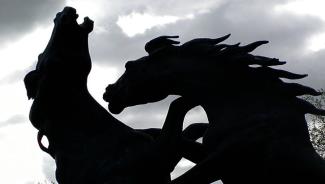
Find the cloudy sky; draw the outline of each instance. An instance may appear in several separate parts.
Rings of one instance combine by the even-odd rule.
[[[27,98],[22,79],[26,73],[33,68],[38,55],[45,47],[52,29],[54,15],[66,5],[75,7],[78,11],[81,21],[83,16],[88,16],[95,21],[95,27],[89,38],[91,55],[93,62],[93,68],[89,78],[89,88],[92,94],[103,106],[107,105],[101,97],[107,84],[114,82],[123,71],[125,62],[131,59],[135,59],[145,54],[143,47],[148,40],[160,35],[179,35],[182,42],[198,37],[219,37],[229,33],[233,34],[226,43],[247,43],[258,40],[270,40],[269,44],[258,49],[255,53],[271,57],[276,57],[289,62],[284,68],[294,72],[309,74],[309,78],[299,81],[315,88],[325,88],[325,49],[325,2],[321,0],[186,0],[136,0],[132,1],[120,0],[0,0],[0,168],[0,183],[13,184],[35,183],[38,181],[53,180],[54,164],[50,157],[40,151],[36,142],[36,131],[28,121],[28,114],[31,103]],[[172,100],[172,96],[162,102],[129,108],[117,117],[133,128],[160,127],[167,111],[168,103]],[[196,108],[187,115],[186,122],[205,122],[206,118],[202,109]],[[192,164],[183,161],[177,171],[184,170]]]

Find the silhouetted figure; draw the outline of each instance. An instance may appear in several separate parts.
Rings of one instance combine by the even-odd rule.
[[[93,30],[93,21],[86,17],[80,26],[76,21],[78,16],[75,9],[66,6],[63,11],[58,13],[54,21],[55,25],[49,42],[44,52],[39,55],[36,69],[27,74],[24,80],[28,97],[34,99],[30,113],[30,119],[34,127],[39,130],[38,141],[42,150],[47,152],[55,159],[57,167],[56,174],[57,182],[65,184],[101,184],[105,183],[114,184],[120,184],[124,183],[131,184],[164,184],[170,182],[170,173],[182,156],[192,159],[200,159],[205,156],[199,143],[193,141],[201,137],[206,128],[205,124],[196,124],[182,132],[183,119],[188,110],[196,105],[181,98],[174,101],[170,106],[167,117],[162,129],[134,130],[116,119],[97,103],[89,93],[87,87],[87,77],[91,69],[91,61],[88,49],[88,34]],[[41,140],[44,135],[48,137],[49,143],[48,149],[42,145]]]
[[[325,183],[325,162],[315,151],[310,141],[308,130],[304,115],[308,113],[320,115],[325,115],[325,111],[316,108],[309,103],[296,97],[300,95],[320,95],[314,89],[295,83],[287,83],[280,79],[299,79],[307,76],[276,69],[269,67],[285,64],[277,59],[254,55],[249,53],[268,41],[258,41],[245,46],[220,44],[231,35],[215,39],[201,38],[192,40],[179,46],[177,41],[171,40],[177,36],[165,36],[159,37],[147,43],[145,47],[148,55],[136,60],[127,62],[125,66],[126,70],[116,83],[108,86],[104,95],[104,99],[109,102],[109,108],[111,112],[118,113],[129,106],[159,101],[170,95],[180,95],[197,102],[203,107],[207,114],[209,122],[209,127],[203,138],[203,146],[209,151],[209,156],[186,173],[171,183],[176,184],[208,184],[221,178],[224,184],[237,184],[241,183],[260,184],[289,183],[304,183],[321,184]]]

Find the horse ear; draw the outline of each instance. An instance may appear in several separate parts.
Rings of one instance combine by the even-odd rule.
[[[181,43],[178,41],[172,40],[172,38],[179,38],[179,36],[160,36],[146,43],[145,48],[145,49],[149,55],[158,49],[168,46],[172,46],[173,45]]]

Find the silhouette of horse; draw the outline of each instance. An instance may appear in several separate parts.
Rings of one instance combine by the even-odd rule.
[[[194,183],[207,184],[221,178],[224,184],[254,183],[309,183],[318,184],[325,183],[325,162],[315,151],[310,141],[308,130],[304,115],[307,113],[325,115],[325,111],[317,108],[296,96],[308,94],[319,95],[314,89],[295,83],[284,82],[281,78],[288,79],[299,79],[307,76],[272,68],[271,66],[282,65],[286,63],[277,59],[249,54],[259,46],[268,42],[266,41],[258,41],[245,46],[221,44],[221,42],[227,39],[230,35],[215,39],[198,38],[177,46],[180,42],[172,40],[178,36],[163,36],[152,40],[146,44],[145,49],[148,55],[136,60],[127,62],[125,66],[126,70],[116,83],[112,84],[107,87],[103,97],[109,104],[110,112],[118,113],[129,106],[159,101],[170,95],[180,95],[198,102],[206,111],[210,125],[203,138],[203,145],[210,155],[186,173],[172,182],[176,184],[185,184]]]
[[[34,99],[30,113],[30,119],[34,127],[39,130],[38,139],[40,147],[54,158],[57,165],[56,176],[58,183],[78,184],[101,183],[119,184],[123,183],[134,184],[150,184],[154,183],[163,184],[170,182],[170,173],[182,156],[189,155],[189,159],[197,159],[200,154],[197,150],[201,146],[193,141],[201,136],[206,126],[200,124],[193,126],[182,132],[183,119],[187,111],[196,105],[181,98],[171,103],[166,120],[162,129],[134,130],[116,119],[97,103],[89,93],[87,87],[87,77],[91,69],[91,61],[88,49],[88,34],[93,30],[93,23],[89,18],[85,18],[83,23],[79,25],[76,21],[77,17],[76,10],[67,6],[63,11],[57,14],[54,20],[55,25],[49,42],[43,53],[39,55],[38,62],[35,70],[28,73],[24,80],[28,97]],[[48,137],[49,143],[48,149],[42,145],[41,140],[44,135]],[[193,154],[189,152],[193,149]]]

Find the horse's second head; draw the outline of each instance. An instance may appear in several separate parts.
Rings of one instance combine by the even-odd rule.
[[[148,55],[133,61],[130,61],[125,64],[125,73],[119,78],[117,82],[108,86],[104,95],[104,99],[109,103],[109,108],[112,113],[120,113],[125,107],[159,101],[171,94],[180,95],[184,95],[184,89],[187,94],[194,93],[205,85],[205,84],[200,81],[211,79],[211,75],[219,74],[221,77],[224,72],[220,67],[215,67],[212,61],[214,56],[209,53],[214,50],[217,43],[221,42],[229,37],[229,34],[223,37],[215,39],[195,39],[179,46],[176,45],[181,43],[172,39],[173,38],[178,38],[178,36],[162,36],[149,41],[145,46]]]
[[[218,44],[228,38],[230,34],[220,38],[214,39],[203,38],[195,39],[178,46],[179,42],[171,39],[177,36],[161,36],[150,41],[146,44],[145,49],[148,53],[148,55],[134,61],[127,62],[125,66],[125,73],[119,78],[117,82],[108,86],[104,95],[104,99],[109,103],[109,108],[112,113],[120,113],[125,107],[141,104],[159,101],[171,94],[180,95],[184,96],[189,94],[192,98],[199,91],[212,91],[216,92],[215,89],[208,89],[217,86],[221,89],[224,82],[230,79],[230,74],[234,72],[230,64],[224,56],[219,57],[216,55],[223,51],[227,56],[227,51],[239,45],[234,45]],[[218,85],[211,85],[212,82]]]
[[[45,48],[44,52],[39,55],[36,69],[30,72],[26,75],[24,80],[29,98],[35,98],[37,93],[40,82],[47,78],[55,79],[60,82],[69,81],[74,81],[77,83],[81,80],[85,80],[91,69],[91,62],[88,47],[88,34],[93,30],[93,21],[86,17],[83,23],[79,25],[76,20],[78,16],[75,9],[70,7],[65,7],[63,11],[59,12],[54,19],[54,26],[51,37],[46,48]]]
[[[161,100],[168,96],[166,85],[166,81],[169,81],[170,73],[170,68],[173,64],[172,59],[176,63],[175,59],[177,58],[177,47],[173,45],[179,43],[170,39],[167,37],[160,37],[146,44],[146,51],[150,54],[136,60],[127,62],[125,65],[125,73],[120,77],[116,83],[108,86],[104,95],[104,99],[109,102],[109,108],[112,113],[120,113],[125,107]],[[157,41],[162,43],[156,44]]]
[[[127,62],[125,66],[126,69],[124,73],[115,83],[108,86],[104,95],[104,99],[109,103],[109,108],[112,113],[119,113],[126,107],[142,104],[159,101],[172,94],[201,98],[196,100],[206,100],[211,101],[211,98],[218,98],[214,101],[227,101],[235,96],[241,95],[247,99],[254,97],[266,100],[273,97],[285,99],[305,94],[320,95],[316,91],[308,87],[293,83],[285,83],[279,78],[296,79],[306,77],[306,75],[296,74],[281,70],[274,69],[268,66],[281,65],[285,63],[277,59],[260,56],[256,56],[249,53],[261,45],[267,43],[267,41],[258,41],[245,46],[221,44],[217,44],[230,36],[228,35],[220,38],[214,39],[203,38],[195,39],[185,43],[180,46],[176,46],[179,42],[169,39],[174,37],[169,37],[165,36],[154,39],[147,43],[145,49],[150,54],[137,60]],[[239,88],[242,93],[237,93]]]

